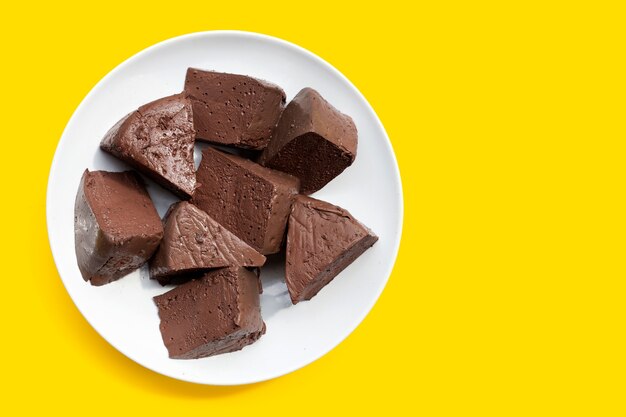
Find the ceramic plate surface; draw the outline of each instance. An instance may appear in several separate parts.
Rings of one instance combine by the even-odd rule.
[[[196,383],[223,385],[253,383],[286,374],[312,362],[332,349],[353,331],[374,305],[385,285],[392,269],[400,242],[403,209],[401,184],[397,165],[389,140],[381,123],[367,101],[345,77],[323,60],[298,46],[267,36],[243,32],[220,31],[191,34],[162,42],[139,53],[120,65],[99,82],[80,104],[67,125],[58,146],[50,172],[47,197],[47,221],[50,243],[58,271],[70,296],[89,323],[113,346],[139,364],[167,376]],[[118,171],[129,169],[124,164],[99,150],[99,142],[109,128],[127,113],[152,100],[180,92],[183,87],[186,69],[190,67],[245,74],[274,82],[286,90],[288,102],[303,87],[312,86],[337,108],[354,119],[359,133],[359,145],[355,163],[314,196],[345,208],[377,234],[379,241],[339,275],[312,300],[292,307],[283,278],[283,268],[276,262],[269,264],[262,272],[264,291],[261,297],[262,311],[268,332],[256,343],[237,352],[196,360],[170,360],[160,336],[158,314],[151,297],[169,290],[149,279],[146,267],[114,283],[101,287],[94,287],[83,281],[78,269],[74,249],[73,218],[75,194],[84,169]],[[147,180],[149,191],[161,216],[176,198],[152,182]],[[196,144],[196,164],[201,155]]]

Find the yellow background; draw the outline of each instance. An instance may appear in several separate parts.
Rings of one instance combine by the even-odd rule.
[[[217,415],[250,412],[256,415],[378,415],[394,412],[400,415],[625,415],[625,238],[625,18],[624,11],[610,3],[484,2],[418,4],[308,1],[272,2],[153,1],[138,5],[129,0],[94,5],[22,2],[5,3],[0,14],[2,103],[1,146],[2,204],[0,213],[3,293],[1,300],[2,411],[99,415]],[[100,78],[128,57],[157,42],[180,34],[211,29],[242,29],[276,36],[306,47],[338,68],[364,93],[384,123],[397,154],[403,180],[406,212],[401,250],[387,288],[367,319],[348,339],[324,358],[293,374],[264,383],[230,388],[192,385],[163,377],[134,364],[103,341],[77,311],[60,282],[49,250],[44,216],[47,175],[58,139],[76,106]]]

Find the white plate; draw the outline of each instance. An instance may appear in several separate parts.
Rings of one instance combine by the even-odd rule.
[[[124,62],[102,79],[85,98],[72,116],[59,142],[50,172],[47,196],[47,223],[51,248],[60,275],[69,294],[85,318],[105,339],[126,356],[152,370],[174,378],[197,383],[223,385],[252,383],[284,375],[310,363],[327,353],[351,333],[371,309],[386,284],[395,260],[400,239],[403,210],[401,183],[395,157],[385,130],[368,102],[346,78],[322,59],[297,46],[275,38],[246,32],[216,31],[181,36],[152,46]],[[83,169],[117,171],[126,169],[125,165],[99,150],[99,142],[107,130],[123,116],[144,103],[182,91],[186,69],[190,66],[227,72],[246,74],[271,81],[283,87],[289,100],[302,88],[308,86],[315,88],[336,107],[354,118],[359,134],[359,147],[355,163],[314,196],[344,207],[379,235],[379,241],[337,277],[312,300],[292,307],[283,278],[283,269],[276,263],[263,270],[262,312],[268,332],[256,343],[237,352],[196,360],[169,360],[159,332],[157,310],[151,298],[167,290],[148,278],[145,267],[114,283],[101,287],[94,287],[83,281],[76,264],[73,230],[73,204]],[[161,216],[175,199],[171,194],[149,181],[148,189]]]

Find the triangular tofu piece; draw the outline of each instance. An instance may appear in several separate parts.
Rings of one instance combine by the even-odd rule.
[[[233,266],[250,267],[261,267],[265,262],[266,258],[218,223],[205,212],[190,203],[184,201],[173,204],[168,211],[164,219],[164,236],[160,246],[150,263],[150,276],[163,284],[169,282],[173,276],[178,283],[179,274],[202,271],[207,269]]]
[[[303,300],[309,300],[314,296],[336,276],[379,239],[369,229],[352,217],[348,211],[326,202],[309,197],[298,195],[294,201],[288,223],[286,258],[286,281],[293,305]]]
[[[183,198],[190,198],[196,186],[194,159],[194,149],[195,131],[193,123],[191,101],[179,94],[156,100],[143,106],[123,118],[107,132],[100,145],[101,149],[119,158],[142,172],[161,185]]]

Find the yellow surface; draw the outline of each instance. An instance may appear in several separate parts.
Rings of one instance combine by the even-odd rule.
[[[250,411],[260,415],[425,415],[600,415],[625,415],[625,221],[625,38],[623,9],[598,2],[531,5],[527,2],[462,3],[432,2],[437,6],[330,2],[286,2],[282,8],[274,2],[149,2],[140,6],[131,1],[69,6],[51,2],[47,6],[23,1],[1,6],[2,170],[3,197],[1,206],[2,286],[1,308],[2,413],[63,411],[67,415],[220,415]],[[157,42],[184,33],[213,29],[239,29],[261,32],[294,42],[323,57],[350,78],[370,101],[386,127],[398,157],[404,184],[406,211],[400,256],[385,292],[367,319],[344,343],[322,359],[293,374],[261,384],[230,388],[199,386],[164,378],[131,362],[101,339],[79,314],[61,284],[48,247],[44,215],[47,174],[58,139],[76,106],[101,77],[131,55]]]

